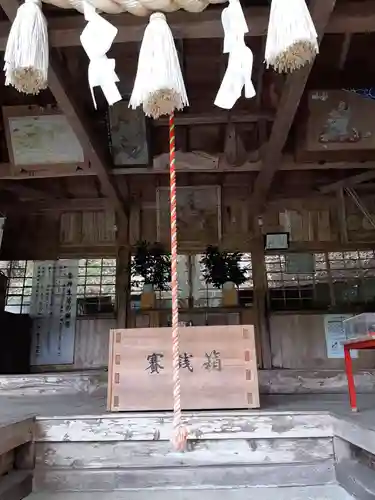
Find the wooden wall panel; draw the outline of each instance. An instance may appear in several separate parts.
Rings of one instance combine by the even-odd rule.
[[[115,245],[116,231],[115,214],[113,210],[104,211],[66,212],[61,215],[60,224],[60,247],[71,246],[77,247],[93,245],[107,245],[111,246]]]
[[[369,242],[375,241],[375,230],[371,223],[354,203],[352,199],[345,195],[345,201],[346,215],[348,239],[352,242]],[[375,202],[374,197],[366,196],[360,196],[363,205],[375,222]]]
[[[58,256],[59,224],[57,215],[52,213],[46,213],[44,214],[25,214],[13,215],[7,218],[5,225],[0,256],[0,260],[45,260],[56,259]]]
[[[74,369],[81,369],[96,368],[108,366],[108,357],[109,331],[116,327],[116,318],[97,318],[95,319],[78,319],[76,323],[75,353],[74,358]]]
[[[324,325],[324,314],[274,314],[270,316],[270,332],[271,338],[272,360],[273,367],[289,369],[344,369],[344,359],[327,359]],[[374,367],[375,363],[375,351],[360,351],[358,359],[353,360],[354,368],[369,369]]]

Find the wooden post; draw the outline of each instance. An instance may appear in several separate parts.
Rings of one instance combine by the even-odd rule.
[[[344,188],[340,187],[337,191],[337,210],[339,226],[340,234],[340,240],[342,244],[348,243],[348,235],[346,215],[346,206]]]
[[[254,317],[257,336],[261,343],[261,350],[262,360],[261,367],[269,370],[272,366],[271,345],[269,327],[267,319],[266,301],[267,295],[267,286],[265,266],[265,258],[263,237],[259,223],[258,218],[254,218],[253,223],[252,265],[254,293],[254,305],[255,313]]]
[[[130,309],[131,291],[131,275],[130,271],[131,255],[131,251],[129,241],[129,216],[127,220],[120,222],[120,219],[118,222],[116,238],[117,248],[116,286],[116,299],[117,321],[117,328],[127,328]]]

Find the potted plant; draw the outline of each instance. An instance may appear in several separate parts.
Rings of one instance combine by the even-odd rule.
[[[136,245],[135,252],[132,263],[131,276],[143,279],[143,290],[141,296],[141,308],[154,308],[156,301],[155,290],[163,291],[168,290],[171,279],[171,264],[170,255],[165,251],[164,246],[157,242],[152,244],[145,241],[141,241]]]
[[[203,267],[202,274],[207,284],[211,284],[218,289],[222,289],[223,293],[222,300],[223,306],[233,306],[238,305],[238,288],[241,284],[245,283],[247,279],[248,269],[239,265],[244,254],[237,252],[232,252],[220,251],[218,247],[214,246],[208,246],[205,253],[202,257],[200,262]]]

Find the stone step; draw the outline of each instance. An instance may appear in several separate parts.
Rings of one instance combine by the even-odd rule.
[[[280,439],[253,439],[197,440],[188,442],[188,450],[184,453],[177,453],[173,450],[169,441],[137,441],[99,442],[36,442],[36,468],[83,469],[142,467],[146,468],[155,467],[174,467],[228,465],[240,465],[282,463],[294,464],[333,459],[333,446],[331,438],[318,438]]]
[[[352,500],[353,498],[343,489],[336,485],[327,485],[323,486],[296,487],[274,488],[267,488],[257,487],[253,488],[231,489],[177,490],[179,489],[167,490],[152,490],[151,496],[152,500],[253,500]],[[48,492],[38,493],[34,493],[25,500],[150,500],[150,490],[146,491],[142,490],[134,490],[123,492],[83,492],[69,493],[65,492],[55,493]]]
[[[204,489],[214,487],[219,488],[261,486],[270,487],[275,486],[308,486],[329,484],[335,482],[335,476],[333,460],[321,461],[303,464],[274,464],[242,466],[243,465],[227,466],[173,467],[108,469],[73,469],[37,468],[34,473],[34,491],[103,491],[164,488],[176,488],[183,489],[191,487]]]

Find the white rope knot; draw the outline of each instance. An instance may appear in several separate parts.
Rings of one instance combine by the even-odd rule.
[[[88,80],[94,105],[96,109],[96,102],[94,94],[94,87],[100,86],[109,105],[112,105],[122,99],[121,95],[116,84],[120,80],[115,72],[115,60],[107,58],[106,54],[110,49],[114,39],[117,34],[117,28],[101,17],[86,0],[83,5],[85,18],[88,22],[80,37],[82,46],[90,60],[88,71]]]
[[[116,84],[119,80],[115,72],[115,60],[107,58],[105,54],[104,56],[98,56],[90,61],[88,71],[88,79],[95,108],[96,108],[96,103],[93,88],[97,86],[101,87],[102,91],[109,105],[112,105],[119,100],[121,100],[121,96],[117,88]]]
[[[245,87],[245,97],[250,98],[254,97],[256,93],[251,79],[253,66],[253,55],[251,50],[245,44],[244,37],[248,30],[246,20],[239,0],[230,0],[229,6],[223,10],[221,18],[224,31],[224,45],[223,52],[229,54],[228,66],[214,103],[218,107],[228,110],[232,108],[241,95],[243,87]]]

